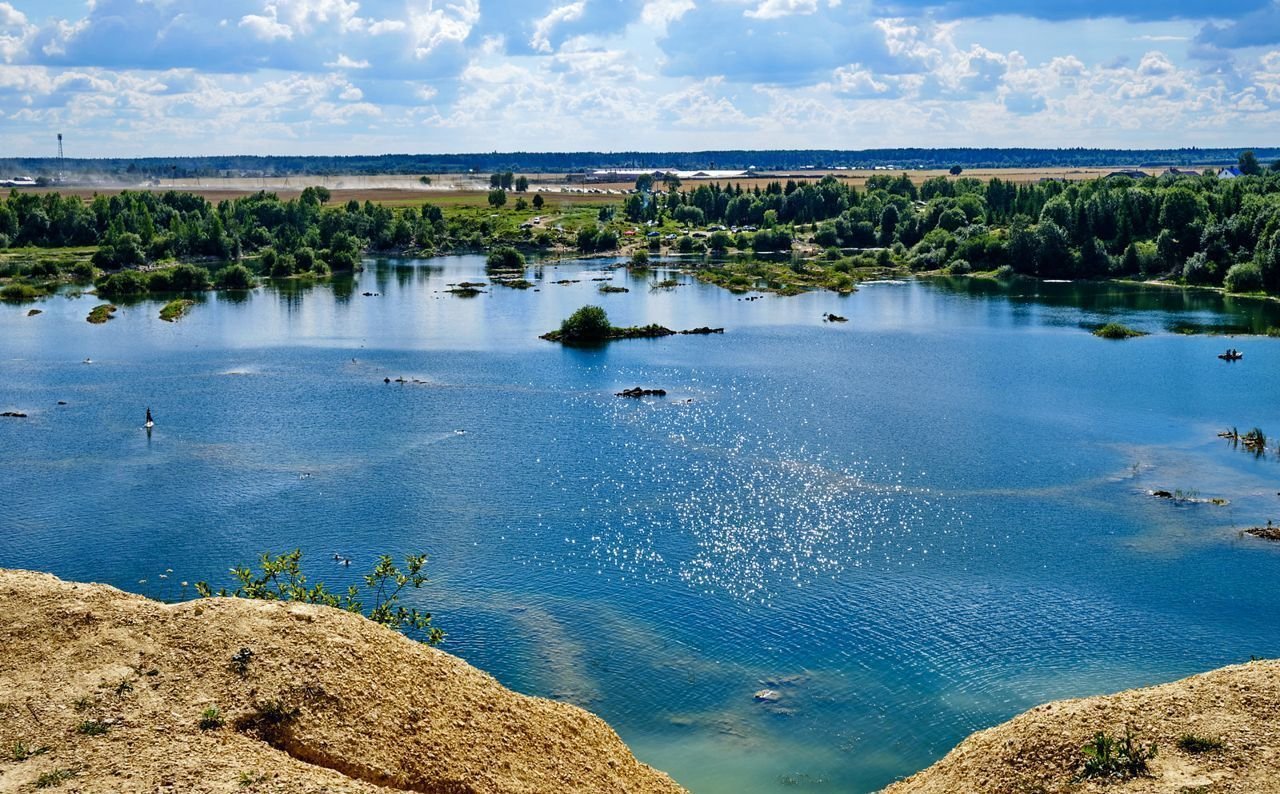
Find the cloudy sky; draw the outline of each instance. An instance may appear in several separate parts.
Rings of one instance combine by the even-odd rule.
[[[51,155],[63,131],[70,156],[214,154],[440,152],[503,150],[689,150],[711,148],[865,148],[889,146],[1103,146],[1126,147],[1274,145],[1280,106],[1280,0],[902,0],[883,2],[833,0],[0,0],[0,155]]]

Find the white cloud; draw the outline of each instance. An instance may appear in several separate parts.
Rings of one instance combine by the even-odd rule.
[[[461,0],[441,8],[436,8],[433,2],[419,3],[408,8],[408,26],[413,38],[414,56],[419,59],[425,58],[442,46],[449,43],[460,43],[465,40],[480,17],[479,0]]]
[[[678,20],[695,7],[693,0],[649,0],[643,7],[641,13],[641,21],[646,25],[665,29],[666,25]]]
[[[18,10],[7,2],[0,2],[0,28],[11,28],[16,27],[25,28],[28,24],[28,20],[24,13]]]
[[[341,53],[335,61],[325,63],[325,67],[340,69],[368,69],[371,63],[367,60],[355,60]]]
[[[561,23],[575,21],[582,18],[586,8],[586,0],[578,0],[575,2],[556,7],[534,23],[534,30],[530,40],[530,46],[536,51],[547,53],[552,52],[549,37],[554,28]]]
[[[260,15],[244,15],[239,22],[239,26],[252,32],[258,39],[269,42],[278,39],[293,39],[293,30],[289,25],[279,22],[273,13],[271,17]]]
[[[817,0],[762,0],[756,8],[744,12],[744,16],[755,19],[773,19],[795,15],[807,15],[815,13],[818,8]]]

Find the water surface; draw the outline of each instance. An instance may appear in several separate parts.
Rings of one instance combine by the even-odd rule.
[[[539,267],[536,291],[494,287],[471,299],[444,293],[450,283],[485,280],[479,256],[371,263],[354,281],[209,295],[177,324],[160,322],[158,301],[127,305],[103,327],[83,322],[95,297],[46,299],[32,318],[25,307],[0,306],[0,410],[25,410],[29,419],[0,421],[0,565],[40,569],[170,599],[191,594],[182,582],[225,581],[224,569],[264,551],[302,547],[316,577],[345,586],[381,552],[429,551],[433,583],[414,598],[450,633],[445,646],[520,691],[577,702],[606,718],[640,756],[697,792],[867,791],[929,764],[966,735],[1045,700],[1149,684],[1280,650],[1271,585],[1280,573],[1280,551],[1238,531],[1280,516],[1277,459],[1248,455],[1215,437],[1229,425],[1280,430],[1280,339],[1180,335],[1185,329],[1260,330],[1280,324],[1275,305],[1194,291],[1115,285],[949,280],[869,284],[847,298],[827,293],[755,300],[696,283],[655,291],[647,279],[592,262]],[[567,349],[536,338],[585,302],[605,305],[616,325],[725,326],[725,335],[625,341],[599,349]],[[1120,343],[1093,338],[1086,329],[1113,319],[1154,333]],[[1229,499],[1228,506],[1151,499],[1151,488]],[[612,393],[634,385],[668,389],[667,399],[628,401]],[[1214,356],[1229,344],[1246,350],[1244,361],[1228,365]],[[148,405],[159,423],[150,435],[140,428]],[[598,295],[604,279],[632,291]],[[755,702],[762,688],[780,693],[777,703]],[[823,323],[826,311],[849,317],[847,324]]]

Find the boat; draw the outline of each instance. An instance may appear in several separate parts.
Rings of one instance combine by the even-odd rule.
[[[1227,361],[1235,361],[1243,358],[1243,353],[1233,348],[1234,349],[1229,349],[1225,352],[1218,355],[1218,358]]]
[[[153,428],[155,424],[150,410],[148,406],[146,413],[145,427],[149,429]]]

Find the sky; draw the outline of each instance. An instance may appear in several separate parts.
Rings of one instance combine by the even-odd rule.
[[[502,151],[661,150],[990,146],[1158,148],[1189,146],[1273,146],[1280,119],[1280,0],[898,0],[892,3],[845,0],[0,0],[0,156],[55,155],[57,133],[64,133],[68,157],[111,157],[221,154],[352,154]]]

